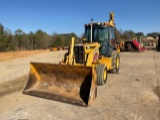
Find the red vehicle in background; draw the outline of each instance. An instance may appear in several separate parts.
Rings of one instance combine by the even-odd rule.
[[[128,51],[140,51],[140,52],[145,50],[146,49],[142,46],[140,45],[142,44],[138,43],[138,42],[135,38],[134,40],[128,41],[125,42],[124,46],[127,52]]]
[[[119,43],[120,51],[124,51],[137,52],[135,51],[140,52],[145,50],[145,47],[144,47],[142,42],[140,38],[140,40],[136,39],[131,39],[133,40],[122,41]]]

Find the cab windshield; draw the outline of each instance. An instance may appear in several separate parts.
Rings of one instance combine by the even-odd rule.
[[[112,47],[110,43],[110,40],[114,39],[114,28],[109,26],[97,26],[99,25],[95,26],[93,24],[92,31],[92,42],[98,42],[100,45],[100,50],[99,48],[100,54],[108,55],[108,57],[111,52],[113,48]],[[85,43],[86,42],[90,42],[91,40],[91,28],[92,27],[88,26],[86,27],[85,28],[85,32],[84,36],[86,39]]]
[[[108,27],[104,27],[100,26],[101,27],[97,26],[96,27],[94,26],[93,26],[92,31],[92,42],[98,42],[107,41],[109,36],[108,35]],[[87,27],[85,28],[85,32],[84,36],[87,40],[87,42],[90,42],[91,36],[91,27]]]

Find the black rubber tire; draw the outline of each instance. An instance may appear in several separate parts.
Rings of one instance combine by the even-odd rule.
[[[117,73],[118,74],[119,73],[120,63],[120,57],[118,52],[117,54],[112,56],[113,57],[112,61],[113,65],[112,63],[113,66],[113,69],[110,71],[113,73]]]
[[[131,43],[129,43],[129,51],[132,52],[133,52],[133,47]]]
[[[108,75],[107,71],[107,68],[105,64],[99,64],[96,66],[97,80],[97,85],[104,85],[106,83],[107,79],[107,73]],[[106,76],[103,75],[106,74]],[[104,79],[104,77],[105,77],[105,78]]]

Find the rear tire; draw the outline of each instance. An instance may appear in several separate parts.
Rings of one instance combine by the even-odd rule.
[[[106,83],[107,79],[107,68],[105,64],[99,64],[96,66],[97,80],[97,85],[104,85]]]
[[[134,50],[133,46],[131,42],[127,42],[129,43],[126,43],[126,50],[130,52],[133,52]]]

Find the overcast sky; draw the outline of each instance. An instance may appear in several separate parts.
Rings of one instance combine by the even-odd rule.
[[[84,31],[84,24],[90,22],[91,18],[93,18],[94,22],[108,21],[109,17],[109,12],[112,11],[115,13],[115,21],[117,29],[122,29],[123,31],[128,30],[132,30],[135,32],[142,32],[146,34],[150,32],[160,32],[160,0],[0,0],[0,23],[6,28],[10,29],[13,34],[16,29],[22,29],[25,33],[29,33],[31,31],[35,32],[36,30],[40,29],[50,34],[54,32],[61,33],[68,33],[73,32],[80,36]]]

